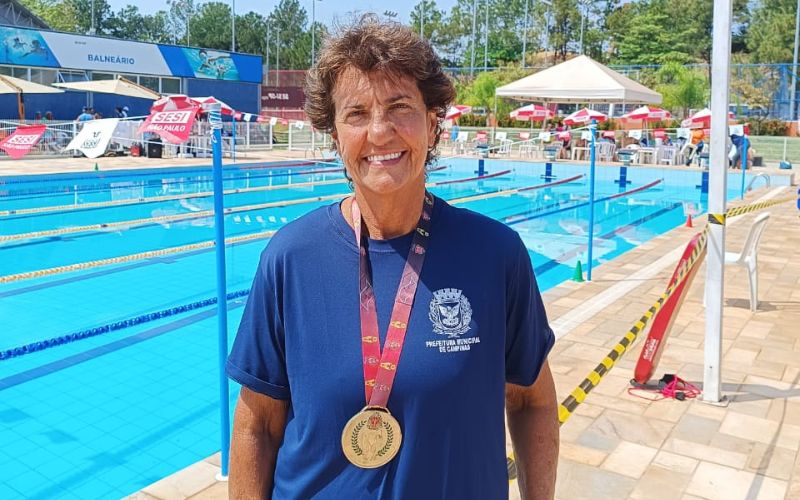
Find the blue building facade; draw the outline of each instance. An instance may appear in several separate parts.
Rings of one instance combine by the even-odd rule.
[[[204,96],[213,95],[238,111],[258,114],[260,107],[260,87],[262,79],[262,65],[261,56],[200,48],[137,42],[104,37],[78,35],[25,27],[0,25],[0,73],[47,85],[63,82],[113,79],[120,76],[163,94],[186,94],[192,96]],[[26,118],[31,120],[37,112],[44,114],[49,110],[56,120],[72,120],[79,114],[84,106],[91,106],[105,117],[114,116],[114,107],[129,107],[129,116],[147,115],[152,101],[109,94],[68,91],[62,94],[24,94]],[[0,119],[18,119],[17,95],[0,95]]]

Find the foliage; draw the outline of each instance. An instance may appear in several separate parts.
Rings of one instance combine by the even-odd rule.
[[[772,119],[765,119],[757,118],[755,119],[749,120],[751,131],[751,135],[786,136],[789,129],[788,123],[782,120]]]
[[[671,62],[661,67],[656,75],[658,82],[655,89],[663,95],[662,105],[667,109],[676,111],[678,116],[686,118],[690,108],[702,108],[709,99],[709,83],[705,77],[697,71],[686,67],[675,62]]]
[[[791,61],[793,56],[796,0],[761,0],[758,6],[754,11],[746,39],[748,49],[752,52],[754,62],[769,63],[779,63]]]
[[[201,5],[196,14],[190,21],[190,28],[192,43],[200,47],[223,50],[230,50],[232,33],[231,30],[231,10],[229,5],[223,2],[213,1]]]

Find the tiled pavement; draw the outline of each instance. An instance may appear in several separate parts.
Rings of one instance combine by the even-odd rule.
[[[633,498],[638,499],[765,499],[800,498],[800,308],[800,214],[792,201],[767,209],[772,215],[759,248],[759,311],[749,311],[747,275],[743,268],[726,267],[723,338],[722,389],[729,402],[727,406],[716,406],[697,400],[647,401],[628,394],[629,381],[643,340],[639,339],[561,428],[561,447],[558,474],[557,499]],[[704,223],[696,220],[695,229],[677,228],[596,269],[591,283],[567,282],[545,294],[545,302],[559,338],[550,357],[560,401],[579,383],[663,291],[677,259],[658,259],[683,246]],[[674,326],[656,375],[668,372],[698,384],[702,381],[705,314],[702,299],[705,266],[699,272]],[[152,485],[129,498],[140,499],[227,499],[226,483],[215,481],[220,457],[216,455]],[[731,252],[740,249],[756,212],[728,221],[727,246]],[[632,283],[633,288],[576,324],[565,320],[598,298],[613,296],[614,287]],[[761,190],[749,195],[748,202],[766,195],[778,198],[793,194],[797,188],[784,188],[778,192]],[[520,498],[512,482],[510,498]]]
[[[638,340],[562,427],[557,497],[562,499],[609,498],[684,499],[759,499],[800,498],[800,303],[800,213],[792,201],[767,209],[773,214],[759,249],[759,311],[749,311],[747,276],[743,268],[726,267],[723,336],[722,389],[730,404],[718,407],[699,401],[647,401],[628,394],[629,382],[642,341]],[[549,316],[559,337],[550,358],[560,401],[579,383],[663,291],[682,247],[704,223],[697,221],[695,229],[677,228],[595,269],[593,283],[565,283],[544,294]],[[675,322],[656,375],[668,372],[698,384],[702,381],[705,314],[701,299],[706,270],[702,267]],[[218,454],[151,485],[129,498],[140,499],[227,499],[227,484],[214,479],[219,470]],[[0,175],[62,171],[75,164],[75,159],[33,160],[0,163]],[[727,235],[728,250],[740,250],[755,213],[730,220]],[[100,170],[132,167],[132,158],[100,158]],[[748,196],[748,202],[763,196],[790,196],[797,188],[784,189],[779,193],[760,190]],[[289,158],[284,151],[242,159],[248,161]],[[157,160],[135,159],[135,168],[155,166]],[[77,169],[90,170],[94,165],[84,160]],[[518,498],[515,483],[511,483],[511,498]],[[184,164],[208,163],[208,159],[182,162]],[[164,160],[158,166],[175,162]],[[290,155],[303,158],[302,152]]]

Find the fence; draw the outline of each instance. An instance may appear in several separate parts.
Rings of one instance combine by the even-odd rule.
[[[234,141],[236,152],[275,150],[305,151],[315,154],[330,150],[332,142],[329,135],[312,129],[306,122],[291,122],[287,125],[278,124],[246,122],[225,122],[223,129],[223,153],[229,157],[232,153],[231,148]],[[64,149],[80,130],[80,123],[69,121],[47,121],[47,129],[39,142],[28,155],[41,156],[72,156],[76,152]],[[184,145],[165,145],[163,153],[166,157],[191,156],[210,157],[210,130],[208,122],[195,122],[189,141]],[[146,145],[154,137],[150,134],[145,135],[137,133],[141,120],[121,120],[115,131],[108,149],[108,154],[126,153],[135,144]],[[0,140],[10,134],[17,128],[17,122],[0,120]]]

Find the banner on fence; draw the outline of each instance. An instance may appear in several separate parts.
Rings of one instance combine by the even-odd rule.
[[[81,130],[71,142],[66,146],[65,150],[80,150],[87,158],[96,158],[104,154],[108,145],[119,122],[118,118],[106,119],[87,121]]]
[[[38,143],[47,128],[43,123],[39,125],[20,125],[15,131],[0,142],[0,149],[4,150],[12,159],[20,159],[30,152],[33,147]]]
[[[169,111],[160,111],[154,110],[147,118],[137,132],[142,133],[149,132],[158,134],[165,141],[174,144],[181,144],[188,141],[196,115],[200,108],[198,106],[189,104],[177,104],[176,109]]]

